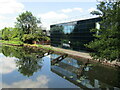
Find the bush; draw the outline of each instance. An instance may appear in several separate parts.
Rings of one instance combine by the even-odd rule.
[[[22,38],[22,41],[26,43],[31,43],[32,45],[32,41],[36,40],[35,39],[35,37],[31,34],[24,34]]]
[[[50,41],[50,38],[46,36],[43,38],[45,41]]]

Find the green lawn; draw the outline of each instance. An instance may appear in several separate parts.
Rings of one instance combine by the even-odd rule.
[[[0,40],[0,43],[7,44],[18,45],[31,46],[36,46],[40,48],[42,48],[49,51],[50,49],[52,51],[64,53],[63,51],[56,49],[55,49],[50,46],[43,45],[37,44],[30,44],[24,43],[20,41],[10,41]]]
[[[24,43],[20,41],[10,41],[0,40],[0,43],[9,44],[11,44],[20,45]]]

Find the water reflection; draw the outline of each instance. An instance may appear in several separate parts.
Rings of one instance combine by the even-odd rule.
[[[20,87],[27,88],[37,88],[35,87],[40,88],[48,88],[48,84],[49,80],[46,76],[42,75],[40,76],[39,76],[35,79],[37,80],[27,79],[16,82],[10,84],[2,83],[2,87],[5,88],[14,88],[12,87],[17,88],[22,88]]]
[[[44,56],[45,51],[43,51],[35,49],[23,47],[7,46],[1,46],[2,49],[1,52],[4,52],[0,54],[0,62],[2,63],[2,67],[0,69],[1,71],[0,76],[2,76],[2,78],[0,82],[0,85],[2,85],[2,88],[78,88],[77,86],[69,82],[55,74],[50,71],[50,55],[46,56]]]
[[[84,59],[83,61],[79,61],[71,58],[66,58],[61,61],[62,62],[56,63],[57,64],[51,66],[51,71],[55,73],[65,79],[66,79],[71,82],[81,87],[86,88],[112,88],[119,87],[120,89],[120,70],[115,69],[114,71],[114,69],[105,67],[98,64],[99,65],[94,64],[90,64],[90,63],[85,66],[82,73],[82,76],[80,71],[82,66],[84,62],[83,63]],[[51,60],[55,59],[53,58],[56,57],[58,56],[54,54],[53,54],[50,56],[52,57]]]
[[[13,72],[16,68],[16,66],[14,60],[16,58],[10,57],[6,57],[2,56],[4,57],[0,57],[1,68],[0,69],[0,74],[7,74]],[[4,55],[2,54],[0,54],[0,55]]]
[[[42,65],[42,58],[38,58],[45,53],[41,51],[40,51],[30,48],[21,47],[17,48],[19,47],[9,46],[10,47],[6,46],[2,46],[2,52],[4,55],[6,59],[3,58],[2,64],[3,62],[4,64],[5,65],[10,67],[8,68],[7,66],[6,69],[7,67],[9,72],[11,71],[9,70],[13,70],[10,68],[14,68],[17,67],[19,72],[23,74],[24,76],[28,76],[28,77],[33,75],[34,72],[36,72],[41,69]],[[14,57],[14,59],[10,60],[8,59],[12,59],[10,58]],[[14,60],[16,64],[16,65],[15,67]],[[9,65],[6,64],[11,64]],[[5,70],[5,66],[4,68]]]
[[[2,79],[0,82],[4,88],[44,88],[42,87],[48,88],[46,87],[53,88],[79,88],[77,87],[84,88],[108,88],[119,87],[120,89],[120,71],[119,69],[115,69],[107,68],[98,64],[87,64],[83,69],[82,75],[80,70],[82,66],[83,68],[83,60],[79,61],[72,58],[66,58],[58,63],[55,64],[51,66],[50,60],[51,61],[61,55],[54,54],[44,57],[45,51],[35,49],[31,48],[22,47],[8,46],[3,46],[5,45],[1,46],[0,51],[2,52],[0,55],[0,63],[2,63],[2,68],[0,68],[0,77],[2,74]]]

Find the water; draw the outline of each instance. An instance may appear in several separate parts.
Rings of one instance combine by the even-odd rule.
[[[80,75],[80,68],[82,67],[83,63],[83,61],[81,60],[79,61],[68,57],[57,63],[53,65],[52,66],[51,61],[61,55],[53,54],[49,55],[45,54],[46,52],[42,50],[38,50],[30,48],[22,47],[9,46],[1,45],[0,48],[0,63],[1,65],[0,70],[0,74],[1,78],[0,85],[2,85],[2,88],[107,88],[105,89],[110,88],[119,89],[120,87],[120,71],[119,69],[115,69],[108,67],[103,66],[98,64],[89,64],[85,67],[84,67],[82,75]]]

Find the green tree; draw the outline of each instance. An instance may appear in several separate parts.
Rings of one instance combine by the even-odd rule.
[[[64,30],[63,26],[53,26],[50,31],[51,31],[51,37],[52,35],[51,41],[52,43],[50,44],[54,44],[53,43],[57,45],[61,45],[62,41],[63,36],[64,38],[64,33],[63,28]]]
[[[7,27],[9,28],[5,27],[6,28],[2,29],[2,39],[5,40],[12,40],[17,37],[18,37],[18,29],[17,28]]]
[[[38,19],[34,16],[33,15],[31,12],[27,11],[25,12],[24,12],[21,14],[16,18],[17,20],[17,22],[15,24],[15,28],[7,27],[9,28],[5,27],[6,28],[2,29],[1,35],[2,33],[2,39],[5,40],[12,40],[17,41],[15,40],[20,40],[26,43],[32,43],[33,41],[37,41],[48,40],[49,38],[43,33],[42,29],[43,28],[39,26],[41,23],[40,19]]]
[[[91,13],[94,14],[98,15],[99,14],[102,19],[102,21],[100,23],[100,29],[93,29],[92,32],[99,32],[98,34],[94,34],[94,35],[96,38],[95,40],[89,43],[89,45],[85,45],[88,47],[94,50],[94,52],[90,54],[96,59],[103,60],[108,60],[112,61],[115,60],[120,61],[120,2],[105,2],[103,1],[101,2],[97,5],[97,9],[99,10],[99,13]]]
[[[20,37],[21,35],[20,39],[22,40],[26,39],[23,37],[30,36],[28,34],[35,36],[34,35],[34,34],[40,32],[40,30],[42,34],[42,30],[40,26],[39,28],[38,25],[42,22],[34,16],[33,15],[31,12],[27,11],[25,12],[24,12],[21,14],[16,18],[17,20],[15,27],[19,29]],[[27,35],[24,35],[25,34]]]
[[[5,40],[9,40],[8,33],[9,35],[9,30],[5,27],[6,28],[2,29],[2,39]]]
[[[22,30],[24,34],[32,34],[36,32],[38,28],[38,24],[40,24],[41,23],[39,19],[38,19],[34,16],[33,15],[31,12],[28,11],[24,12],[17,17],[16,20],[17,18],[16,27],[21,29]]]

